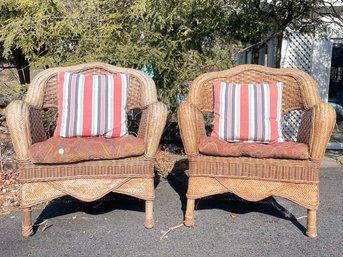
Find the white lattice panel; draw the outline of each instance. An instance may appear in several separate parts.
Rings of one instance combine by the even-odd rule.
[[[294,110],[287,113],[287,114],[282,117],[281,123],[283,138],[287,141],[297,141],[297,136],[299,129],[301,121],[304,111],[300,110]]]
[[[298,68],[308,73],[312,72],[311,71],[312,62],[313,44],[313,39],[308,35],[302,34],[295,32],[288,32],[286,37],[286,41],[283,42],[284,46],[283,45],[283,50],[284,54],[281,62],[281,66],[285,68],[290,67]]]

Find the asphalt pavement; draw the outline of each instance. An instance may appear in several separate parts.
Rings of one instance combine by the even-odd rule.
[[[185,195],[187,188],[187,176],[183,171],[170,174],[167,180],[161,180],[156,187],[155,214],[155,227],[151,229],[144,229],[144,201],[117,194],[110,194],[98,201],[90,203],[81,202],[70,197],[63,197],[52,202],[46,206],[34,210],[33,217],[36,233],[29,238],[22,238],[21,233],[21,213],[17,212],[4,216],[0,216],[0,256],[6,257],[35,256],[51,257],[56,256],[152,256],[260,256],[343,256],[343,169],[334,165],[323,165],[320,176],[320,207],[317,214],[318,237],[314,239],[309,238],[304,235],[306,223],[306,209],[282,198],[272,197],[259,202],[248,202],[230,194],[215,196],[203,199],[197,202],[195,226],[191,228],[182,226],[172,230],[160,241],[161,236],[169,229],[182,224],[185,205]]]

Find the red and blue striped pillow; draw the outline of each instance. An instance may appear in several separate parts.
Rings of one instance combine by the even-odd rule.
[[[280,122],[281,120],[282,94],[282,83],[266,84],[236,84],[217,81],[213,84],[214,94],[214,128],[211,136],[220,139],[231,142],[243,141],[246,142],[259,142],[266,143],[283,141]]]
[[[123,136],[127,134],[127,119],[126,115],[127,97],[129,78],[127,74],[92,75],[76,74],[65,72],[59,72],[58,77],[58,114],[57,126],[54,135],[63,137],[90,136],[119,137]]]

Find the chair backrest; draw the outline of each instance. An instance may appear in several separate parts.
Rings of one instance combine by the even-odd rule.
[[[282,69],[270,68],[258,65],[253,65],[240,65],[225,71],[205,73],[196,78],[193,82],[190,89],[188,97],[188,101],[192,102],[197,108],[203,112],[213,112],[213,82],[217,80],[224,81],[230,83],[268,83],[283,82],[282,110],[282,115],[285,115],[293,110],[306,110],[316,105],[320,100],[318,90],[315,82],[311,76],[304,72],[293,68]]]
[[[57,108],[58,104],[58,97],[57,93],[58,83],[58,72],[63,71],[75,73],[90,74],[98,75],[103,74],[125,73],[130,74],[128,96],[128,111],[137,108],[142,109],[152,103],[157,101],[157,96],[155,84],[151,78],[143,72],[133,69],[118,67],[103,63],[95,62],[65,67],[53,68],[45,70],[40,73],[33,79],[28,91],[25,101],[29,103],[36,108],[40,109],[45,108],[53,107]]]
[[[258,65],[249,64],[237,66],[228,70],[217,72],[211,72],[203,74],[196,78],[192,83],[189,92],[187,100],[196,106],[202,113],[213,112],[213,82],[217,80],[232,83],[238,83],[242,84],[255,83],[260,84],[265,83],[283,82],[282,107],[282,131],[284,139],[294,141],[298,140],[298,132],[304,112],[304,110],[308,110],[319,103],[320,99],[317,87],[313,78],[306,73],[297,69],[292,68],[282,69],[271,68]],[[204,127],[203,119],[199,119],[198,124],[199,128]],[[303,121],[310,122],[309,114],[308,113]],[[201,134],[205,134],[205,130],[201,128]]]

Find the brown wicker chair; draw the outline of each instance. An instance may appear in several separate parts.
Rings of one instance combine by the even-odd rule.
[[[258,201],[273,195],[283,197],[296,203],[308,209],[307,233],[308,237],[316,237],[316,212],[319,201],[319,190],[318,185],[320,164],[335,123],[335,112],[330,105],[321,102],[315,82],[308,74],[296,69],[277,69],[254,65],[241,65],[225,71],[207,73],[200,76],[193,81],[186,102],[181,105],[178,111],[178,118],[185,150],[189,159],[189,180],[187,196],[187,207],[185,217],[185,226],[194,226],[194,217],[195,199],[220,193],[231,192],[249,201]],[[294,138],[299,142],[307,144],[309,148],[310,160],[277,159],[244,157],[225,157],[209,156],[198,153],[199,138],[206,135],[204,120],[204,113],[213,112],[213,81],[217,79],[231,83],[263,83],[282,82],[284,86],[282,102],[282,114],[284,118],[299,110],[303,113],[298,133]]]
[[[154,182],[154,161],[160,138],[165,125],[167,114],[166,106],[162,103],[157,101],[156,87],[152,79],[145,74],[137,70],[117,67],[102,63],[90,63],[68,67],[47,69],[36,76],[33,80],[24,101],[14,101],[6,109],[7,122],[16,154],[20,164],[21,202],[23,213],[22,232],[23,236],[29,236],[33,234],[31,216],[31,207],[38,204],[66,195],[70,195],[84,201],[95,201],[111,191],[132,196],[145,200],[145,228],[152,228],[154,224],[153,218]],[[137,137],[144,140],[145,152],[142,156],[110,160],[85,161],[71,164],[43,165],[33,164],[29,157],[29,149],[32,144],[43,141],[47,139],[42,120],[42,109],[52,107],[57,109],[57,77],[58,71],[66,71],[75,73],[94,74],[130,73],[130,80],[128,94],[128,111],[137,108],[142,109],[142,114]]]

